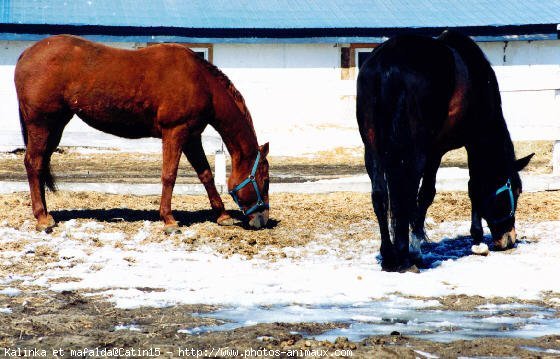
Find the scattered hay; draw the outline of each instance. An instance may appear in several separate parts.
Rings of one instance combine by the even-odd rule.
[[[187,250],[194,250],[201,246],[209,246],[227,256],[238,254],[251,258],[257,255],[273,258],[286,257],[285,249],[291,247],[304,248],[310,242],[332,242],[333,238],[340,239],[340,246],[349,246],[360,241],[378,238],[378,229],[369,194],[363,193],[298,194],[288,193],[272,194],[270,198],[271,207],[269,227],[262,230],[250,230],[240,221],[243,217],[239,211],[230,211],[238,221],[235,226],[223,227],[216,224],[213,212],[209,208],[207,196],[176,195],[173,202],[175,216],[182,226],[182,233],[170,236],[163,233],[158,211],[159,196],[114,195],[91,192],[62,192],[48,193],[47,200],[51,212],[60,225],[54,229],[53,235],[63,235],[70,240],[85,241],[97,247],[108,246],[121,249],[140,244],[170,242]],[[560,192],[523,193],[518,209],[517,219],[521,221],[537,221],[558,220],[560,211]],[[470,220],[470,202],[466,193],[444,192],[438,194],[427,215],[437,224],[447,221]],[[8,226],[32,231],[34,222],[27,193],[0,195],[0,209],[3,214],[2,219]],[[55,261],[59,255],[49,247],[40,245],[35,247],[30,258],[30,263]],[[23,240],[19,242],[6,242],[6,249],[20,250],[28,244]],[[236,208],[230,198],[224,197],[227,208]]]

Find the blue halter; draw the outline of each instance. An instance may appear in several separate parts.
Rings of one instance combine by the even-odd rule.
[[[248,215],[258,210],[268,209],[269,205],[263,201],[261,194],[256,181],[255,176],[258,166],[261,155],[259,151],[258,153],[251,172],[249,176],[243,181],[231,190],[229,192],[235,202],[243,213],[244,215]],[[238,192],[250,183],[252,184],[257,195],[257,201],[255,205],[245,211],[239,201]]]
[[[509,196],[510,202],[510,210],[509,214],[501,218],[497,219],[489,220],[493,223],[500,223],[510,219],[514,217],[515,213],[515,206],[513,193],[510,179],[507,180],[507,181],[502,187],[498,188],[493,196],[493,198],[495,198],[500,194],[507,191]]]

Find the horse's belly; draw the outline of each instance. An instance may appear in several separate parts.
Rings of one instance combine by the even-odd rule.
[[[132,113],[128,113],[125,111],[107,111],[103,113],[96,111],[92,113],[88,111],[76,111],[77,116],[90,126],[100,131],[121,137],[134,139],[148,137],[161,137],[161,133],[155,128],[153,119],[149,118],[144,115],[139,115]]]

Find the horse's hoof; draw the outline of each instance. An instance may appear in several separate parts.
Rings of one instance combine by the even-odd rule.
[[[48,215],[47,221],[46,223],[42,223],[38,222],[36,226],[36,230],[40,232],[51,233],[56,225],[56,223],[52,216]]]
[[[472,245],[471,250],[473,254],[478,255],[486,256],[489,254],[489,250],[488,246],[484,243],[481,243],[477,245]]]
[[[382,265],[382,271],[391,272],[405,273],[409,272],[416,273],[420,273],[420,272],[416,265],[412,264],[412,265],[408,264],[405,264],[401,265],[392,265],[390,266],[386,265]]]
[[[415,273],[420,273],[420,272],[416,265],[413,265],[407,268],[403,268],[399,270],[399,273],[408,273],[406,272]]]
[[[164,226],[164,230],[165,234],[169,235],[174,234],[180,234],[181,232],[181,231],[178,224],[169,224],[171,225],[166,225]]]
[[[233,218],[229,217],[229,215],[227,216],[220,216],[222,217],[218,218],[217,223],[222,226],[232,226],[235,222]]]

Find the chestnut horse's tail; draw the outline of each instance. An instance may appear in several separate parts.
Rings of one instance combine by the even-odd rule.
[[[19,111],[19,116],[21,129],[23,138],[24,146],[27,147],[28,140],[27,137],[27,128],[24,120],[22,111],[20,106]]]
[[[56,190],[55,180],[50,168],[50,160],[44,157],[42,166],[41,177],[40,179],[46,186],[50,191],[55,192]],[[19,109],[19,115],[20,123],[23,139],[23,141],[27,152],[28,138],[28,133],[27,128],[22,110],[20,104]]]

